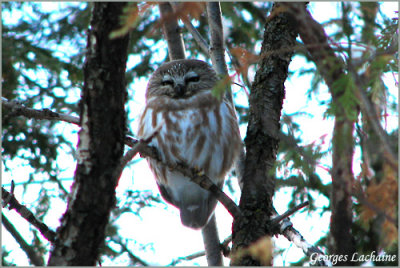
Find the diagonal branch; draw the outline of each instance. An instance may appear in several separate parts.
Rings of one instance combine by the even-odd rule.
[[[44,266],[44,261],[39,254],[35,251],[33,247],[28,244],[17,230],[12,224],[5,216],[6,215],[2,214],[1,219],[4,226],[7,230],[14,238],[20,246],[23,251],[25,252],[29,259],[32,264],[36,266]]]
[[[74,124],[78,125],[80,124],[80,120],[78,117],[62,114],[46,109],[37,110],[37,109],[28,108],[22,104],[16,101],[10,101],[3,97],[2,98],[2,104],[5,108],[9,110],[11,116],[24,116],[28,118],[42,119],[57,120],[63,121]]]
[[[126,252],[127,252],[128,255],[132,262],[132,264],[136,264],[138,263],[143,266],[149,266],[149,264],[140,258],[138,256],[134,255],[128,247],[126,243],[124,243],[120,237],[121,236],[113,236],[111,239],[112,241],[121,246],[122,250]]]
[[[293,224],[288,217],[309,204],[308,201],[301,204],[290,209],[284,213],[279,216],[274,208],[273,220],[271,220],[272,228],[274,229],[274,233],[281,234],[290,241],[294,243],[296,247],[300,248],[306,256],[312,257],[320,266],[331,266],[324,253],[317,247],[313,245],[308,243],[303,237],[293,226]]]
[[[8,204],[10,210],[14,209],[15,210],[26,220],[40,231],[40,232],[48,241],[53,242],[54,242],[55,237],[56,233],[50,229],[49,228],[48,226],[36,218],[32,212],[18,201],[14,196],[14,195],[10,193],[2,187],[2,193],[3,207],[6,207]]]
[[[142,157],[149,157],[159,162],[168,167],[168,168],[181,173],[185,176],[190,178],[195,183],[214,194],[214,195],[225,207],[234,218],[242,216],[239,207],[216,185],[203,173],[182,163],[176,164],[177,165],[162,162],[155,148],[150,146],[143,146],[139,152]]]
[[[240,215],[240,212],[236,204],[205,175],[198,172],[200,171],[188,167],[184,164],[174,165],[162,163],[171,169],[174,169],[191,178],[193,182],[197,183],[202,187],[212,192],[216,197],[228,210],[233,217]],[[115,172],[115,178],[119,178],[120,175],[124,167],[138,152],[144,156],[150,157],[158,161],[161,161],[158,155],[156,148],[147,145],[153,136],[157,134],[156,131],[149,139],[142,142],[126,135],[124,143],[130,147],[134,147],[129,151],[127,152]],[[15,115],[22,115],[31,118],[40,119],[59,120],[79,125],[79,119],[75,117],[50,111],[51,110],[46,111],[28,108],[21,104],[16,104],[20,113]],[[14,102],[10,102],[3,98],[2,101],[6,107],[14,107]],[[46,114],[50,114],[51,116],[46,117]],[[68,118],[68,120],[64,119]]]
[[[383,148],[386,153],[384,156],[394,170],[398,170],[398,159],[396,155],[393,151],[391,146],[389,145],[387,132],[385,132],[373,107],[371,102],[368,97],[365,91],[366,86],[363,79],[356,73],[352,72],[356,85],[356,95],[360,101],[360,107],[362,111],[366,116],[370,123],[374,132],[375,132],[379,139]]]
[[[297,247],[302,249],[306,256],[312,257],[313,260],[317,260],[318,264],[322,266],[332,266],[332,265],[329,261],[329,257],[328,259],[321,250],[314,246],[308,243],[303,237],[296,229],[291,226],[287,227],[282,233],[288,240],[294,243]]]

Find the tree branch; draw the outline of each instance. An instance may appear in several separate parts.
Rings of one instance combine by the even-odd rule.
[[[119,236],[115,236],[111,238],[112,241],[121,246],[122,250],[126,252],[127,252],[128,255],[132,262],[132,265],[139,263],[140,265],[145,266],[149,266],[149,264],[137,256],[132,253],[127,246],[121,239]]]
[[[196,183],[202,187],[212,192],[216,197],[227,209],[233,217],[240,215],[240,211],[236,204],[224,193],[205,175],[198,172],[197,170],[189,168],[182,164],[175,166],[162,163],[171,169],[174,169],[191,178]],[[122,159],[120,164],[115,172],[115,178],[119,178],[125,165],[139,152],[141,155],[153,158],[158,161],[161,161],[158,155],[158,151],[153,147],[147,145],[149,141],[143,141],[141,142],[129,136],[126,136],[124,141],[127,146],[134,147],[129,151],[128,151]],[[31,115],[31,118],[40,119],[58,120],[80,125],[76,121],[78,118],[58,113],[52,112],[50,113],[55,115],[44,119],[44,114],[49,112],[41,110],[31,109],[19,104],[18,109],[21,111],[20,115],[24,116]],[[72,120],[66,121],[61,118],[69,118]],[[158,133],[155,131],[151,138]],[[3,102],[10,103],[9,101],[3,100]]]
[[[223,31],[221,11],[220,4],[219,2],[207,2],[206,7],[210,32],[210,44],[209,53],[211,57],[213,67],[214,67],[217,74],[221,77],[228,76],[228,71],[227,66],[225,60],[225,53],[223,35]],[[233,99],[231,90],[230,85],[227,85],[226,96],[229,102],[233,104]]]
[[[232,216],[233,217],[239,217],[241,214],[239,207],[217,186],[204,174],[193,168],[191,168],[182,163],[176,164],[177,165],[162,162],[157,152],[156,148],[149,146],[143,146],[139,152],[142,157],[149,157],[157,161],[166,166],[170,169],[181,173],[185,176],[190,178],[195,183],[214,194],[214,195],[225,207]]]
[[[185,59],[185,50],[183,41],[182,36],[180,32],[180,28],[177,22],[177,18],[174,14],[171,4],[167,2],[159,4],[159,8],[162,22],[162,26],[164,34],[166,41],[167,39],[169,56],[170,60]]]
[[[189,261],[206,255],[205,251],[199,251],[201,252],[194,253],[184,257],[180,257],[172,261],[168,266],[177,266],[175,265],[183,261]]]
[[[311,257],[312,254],[314,259],[318,260],[318,265],[323,266],[331,266],[330,262],[326,261],[325,255],[319,248],[312,245],[308,243],[298,231],[293,227],[293,223],[290,221],[289,216],[308,205],[310,203],[307,201],[290,209],[284,213],[280,215],[275,211],[273,217],[274,217],[271,221],[272,228],[274,229],[275,234],[281,234],[287,238],[290,241],[294,243],[296,247],[301,248],[305,255]]]
[[[317,262],[320,266],[332,266],[332,265],[321,250],[314,246],[308,243],[298,231],[291,226],[287,227],[282,233],[288,240],[294,243],[297,247],[302,249],[305,255],[309,256],[310,257],[312,256]]]
[[[328,39],[321,25],[313,19],[310,13],[308,12],[304,3],[285,3],[284,5],[293,16],[297,22],[300,36],[317,67],[324,79],[331,93],[333,102],[336,107],[335,112],[335,119],[332,143],[332,190],[331,205],[332,209],[331,224],[331,230],[330,234],[333,241],[331,244],[331,253],[351,256],[355,251],[355,247],[353,237],[351,233],[352,219],[352,210],[351,189],[354,178],[352,173],[353,139],[354,121],[356,117],[350,118],[346,113],[340,98],[343,94],[344,88],[339,86],[338,81],[345,78],[344,68],[345,68],[343,60],[335,55],[334,51],[328,43]],[[349,261],[338,261],[342,265],[352,265]],[[309,46],[319,44],[319,48]]]
[[[309,205],[309,202],[307,201],[290,209],[284,213],[280,215],[277,215],[271,220],[272,224],[279,224],[281,221],[295,213],[299,210]]]
[[[353,71],[352,74],[356,84],[356,95],[360,103],[360,107],[362,111],[366,116],[369,121],[368,121],[371,125],[373,130],[376,134],[385,152],[384,156],[394,170],[397,171],[398,169],[398,159],[396,155],[393,151],[391,146],[389,145],[387,132],[383,129],[379,119],[372,104],[367,95],[365,91],[366,86],[363,79],[361,79],[359,75]]]
[[[221,248],[219,239],[218,230],[216,227],[216,217],[212,216],[206,226],[202,229],[202,233],[205,249],[208,266],[223,266],[223,262],[221,254]]]
[[[44,266],[44,261],[42,257],[37,254],[33,247],[28,244],[13,225],[12,224],[5,216],[2,212],[2,222],[7,231],[11,234],[20,246],[27,256],[32,264],[36,266]]]
[[[9,116],[24,116],[28,118],[33,118],[42,120],[44,119],[64,121],[70,123],[78,125],[80,124],[80,120],[78,117],[62,114],[46,109],[37,110],[37,109],[28,108],[19,102],[15,101],[10,101],[3,97],[2,98],[2,104],[5,108],[9,110],[10,112]]]
[[[19,201],[15,198],[13,194],[10,193],[2,187],[2,193],[3,207],[6,207],[8,204],[10,210],[14,209],[19,214],[27,221],[40,231],[40,232],[48,241],[53,242],[54,242],[56,233],[50,229],[47,225],[38,220],[30,210],[23,205],[19,203]]]
[[[202,51],[203,51],[206,56],[209,55],[209,45],[207,41],[206,41],[192,24],[190,20],[186,14],[182,14],[182,16],[180,16],[180,18],[184,25],[186,29],[190,32]],[[179,12],[179,7],[181,3],[173,2],[171,2],[172,8],[173,8],[175,13]]]

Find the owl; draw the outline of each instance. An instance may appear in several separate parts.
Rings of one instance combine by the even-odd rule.
[[[219,100],[212,94],[212,90],[218,80],[216,73],[207,63],[199,60],[176,60],[161,65],[151,76],[146,91],[146,105],[139,122],[138,137],[143,139],[154,133],[155,129],[160,128],[158,133],[148,144],[158,149],[162,162],[172,164],[182,163],[205,173],[218,187],[222,188],[225,176],[233,165],[240,151],[242,145],[235,111],[233,105],[224,97]],[[217,203],[216,198],[208,191],[202,188],[177,171],[172,170],[154,159],[146,158],[155,177],[157,185],[162,196],[166,201],[179,209],[182,224],[193,229],[199,229],[205,226],[213,213]]]

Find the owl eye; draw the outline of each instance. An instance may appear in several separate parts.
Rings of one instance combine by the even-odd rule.
[[[172,79],[164,79],[161,81],[161,85],[163,86],[167,86],[168,85],[173,86],[174,84],[174,83]]]
[[[187,84],[191,82],[198,82],[200,79],[199,75],[197,73],[193,72],[189,72],[185,77],[185,83]]]

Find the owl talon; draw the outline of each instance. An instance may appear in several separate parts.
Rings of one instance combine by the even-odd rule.
[[[197,176],[201,176],[205,175],[205,174],[204,170],[200,169],[201,168],[196,166],[194,167],[195,171],[195,172]]]

